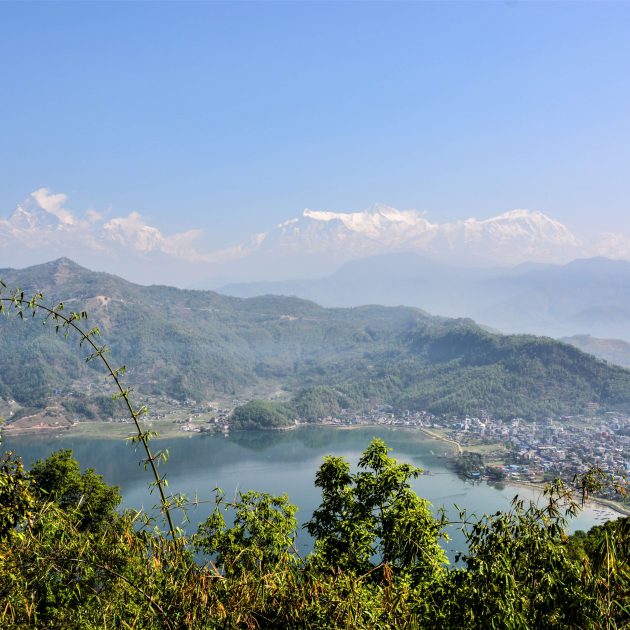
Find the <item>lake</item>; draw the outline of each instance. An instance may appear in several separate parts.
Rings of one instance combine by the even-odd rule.
[[[458,514],[455,504],[479,515],[508,509],[511,500],[516,494],[530,498],[540,494],[535,490],[510,486],[497,487],[462,480],[447,468],[444,456],[450,453],[450,448],[442,442],[427,439],[419,430],[376,427],[345,428],[310,426],[288,431],[234,433],[228,436],[212,435],[196,435],[152,442],[153,449],[168,448],[171,459],[161,468],[168,478],[170,490],[203,500],[211,499],[214,488],[221,487],[229,499],[237,491],[255,490],[278,494],[286,493],[299,508],[298,518],[301,523],[307,521],[319,503],[319,491],[314,485],[315,474],[326,454],[344,456],[354,465],[372,437],[380,437],[393,449],[391,454],[398,459],[430,471],[413,482],[416,493],[432,502],[434,511],[443,506],[454,520]],[[81,438],[65,435],[37,434],[3,438],[2,450],[14,450],[23,457],[27,466],[39,458],[45,458],[54,450],[70,447],[83,468],[92,467],[109,483],[120,487],[125,507],[151,509],[158,501],[148,490],[149,475],[139,463],[141,452],[122,440]],[[618,515],[611,510],[592,505],[571,522],[569,530],[586,529]],[[455,529],[450,529],[451,540],[443,543],[450,557],[465,547],[464,537]],[[212,504],[202,504],[188,514],[194,525],[207,517]],[[298,541],[299,548],[306,552],[312,543],[305,531],[300,531]]]

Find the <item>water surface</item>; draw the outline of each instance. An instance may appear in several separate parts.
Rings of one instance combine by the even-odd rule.
[[[319,491],[314,485],[315,474],[325,454],[344,456],[354,465],[372,437],[381,437],[392,449],[392,455],[402,461],[408,462],[431,472],[413,481],[416,493],[432,502],[434,511],[443,506],[451,518],[456,520],[458,512],[455,505],[480,515],[508,509],[511,500],[517,494],[530,498],[540,494],[534,490],[506,486],[499,488],[483,483],[474,484],[460,479],[448,469],[446,456],[451,448],[442,442],[428,439],[419,430],[378,427],[343,428],[312,426],[288,431],[234,433],[226,437],[218,435],[197,435],[152,442],[153,448],[169,448],[170,460],[161,468],[168,478],[170,490],[203,500],[212,499],[214,488],[221,487],[229,499],[238,491],[255,490],[278,494],[286,493],[299,508],[299,523],[307,521],[319,503]],[[120,487],[125,507],[151,509],[157,502],[157,497],[148,491],[149,473],[138,463],[142,453],[121,440],[83,438],[61,435],[40,434],[5,438],[2,450],[16,450],[28,465],[60,448],[71,448],[83,468],[92,467],[109,483]],[[569,530],[586,529],[616,515],[609,510],[591,506],[570,523]],[[451,557],[464,547],[464,537],[456,529],[450,529],[451,540],[443,544]],[[203,504],[188,514],[193,525],[206,518],[211,508],[209,504]],[[304,552],[310,548],[310,539],[302,530],[299,535],[299,546]]]

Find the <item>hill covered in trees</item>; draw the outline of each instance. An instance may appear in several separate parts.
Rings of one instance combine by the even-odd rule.
[[[0,270],[0,278],[10,287],[21,287],[27,295],[41,291],[49,303],[64,302],[67,310],[88,310],[90,327],[98,325],[116,363],[129,365],[128,382],[141,391],[182,399],[208,400],[216,397],[265,398],[270,391],[285,391],[286,402],[266,407],[270,426],[297,416],[309,420],[345,409],[363,409],[383,402],[399,409],[421,409],[439,413],[476,413],[482,409],[498,416],[538,417],[543,415],[581,413],[590,401],[604,408],[630,408],[630,371],[598,360],[573,347],[550,339],[523,335],[504,336],[487,332],[471,320],[436,317],[414,308],[369,306],[331,309],[297,298],[270,296],[242,299],[207,291],[191,291],[162,286],[140,286],[108,274],[89,271],[65,259],[20,270]],[[21,405],[37,407],[54,391],[72,387],[78,379],[94,380],[94,364],[86,364],[74,346],[38,320],[23,322],[0,319],[0,397],[16,399]],[[238,420],[245,428],[251,419],[251,414]]]

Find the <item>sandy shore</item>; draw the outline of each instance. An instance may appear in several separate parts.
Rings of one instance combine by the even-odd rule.
[[[589,497],[585,504],[587,506],[591,506],[596,505],[607,509],[624,516],[630,516],[630,508],[622,505],[614,501],[606,499],[594,497]],[[524,488],[538,491],[542,493],[545,488],[545,484],[509,480],[505,480],[501,482],[508,486],[516,488]]]
[[[460,443],[454,440],[447,438],[441,436],[423,427],[417,427],[420,431],[432,439],[446,443],[454,447],[457,452],[460,455],[464,452]]]

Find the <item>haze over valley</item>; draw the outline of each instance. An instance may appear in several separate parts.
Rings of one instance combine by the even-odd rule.
[[[506,333],[527,333],[557,337],[587,334],[596,337],[630,340],[630,262],[598,258],[575,260],[565,264],[526,263],[513,267],[462,267],[442,263],[414,254],[391,254],[360,259],[345,264],[336,272],[324,278],[253,283],[229,284],[220,289],[223,293],[243,297],[263,294],[294,295],[329,306],[355,306],[363,304],[406,305],[420,307],[431,313],[454,317],[470,317],[479,323]]]
[[[630,341],[629,325],[630,302],[630,240],[619,234],[592,235],[589,239],[579,238],[564,225],[539,212],[516,210],[485,220],[470,219],[440,224],[430,222],[422,212],[397,210],[380,204],[362,212],[346,213],[305,210],[300,217],[287,220],[268,232],[256,234],[236,245],[216,251],[205,250],[201,230],[169,235],[145,223],[139,214],[107,218],[92,210],[82,215],[67,209],[67,196],[42,189],[35,191],[4,220],[0,220],[0,241],[4,259],[28,263],[74,252],[78,262],[122,275],[130,280],[187,287],[210,288],[243,298],[266,294],[299,296],[325,306],[355,306],[370,304],[414,306],[436,315],[471,318],[481,324],[505,333],[527,333],[557,337],[581,335]],[[247,278],[248,282],[221,283],[220,277]]]

